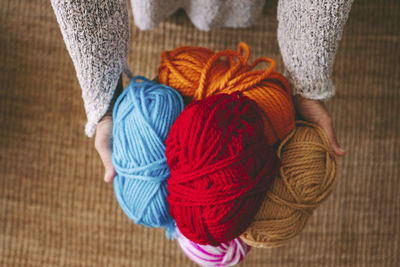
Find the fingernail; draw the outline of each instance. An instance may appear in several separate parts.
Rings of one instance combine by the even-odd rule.
[[[109,182],[110,181],[111,173],[110,171],[106,171],[104,178],[105,183],[106,182]]]
[[[338,149],[338,153],[335,153],[339,156],[344,156],[346,153],[347,152],[343,149],[339,147]]]

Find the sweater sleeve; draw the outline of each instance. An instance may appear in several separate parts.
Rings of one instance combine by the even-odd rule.
[[[341,38],[343,29],[349,14],[353,0],[280,0],[278,4],[277,19],[278,17],[278,41],[285,67],[285,73],[293,87],[293,94],[299,94],[307,98],[326,100],[333,96],[335,91],[331,78],[335,55]]]
[[[96,126],[98,122],[106,112],[112,98],[121,73],[125,69],[128,55],[129,29],[128,13],[126,0],[91,1],[79,0],[51,0],[52,5],[58,22],[68,51],[72,59],[82,91],[84,105],[88,120],[85,129],[86,134],[91,138],[95,132]]]

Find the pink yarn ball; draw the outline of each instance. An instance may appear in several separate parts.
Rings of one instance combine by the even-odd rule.
[[[217,246],[207,245],[201,245],[194,242],[188,239],[180,233],[179,229],[177,227],[177,240],[183,252],[193,261],[201,266],[233,266],[237,264],[243,260],[247,255],[250,251],[251,247],[245,243],[239,238],[236,238],[228,242],[224,242]]]

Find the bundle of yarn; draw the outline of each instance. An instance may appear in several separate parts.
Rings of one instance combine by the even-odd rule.
[[[215,246],[232,240],[244,232],[252,221],[265,196],[266,192],[279,168],[280,164],[275,152],[267,143],[263,130],[263,122],[261,118],[261,111],[255,102],[240,93],[220,94],[211,96],[203,100],[193,102],[186,107],[172,126],[166,141],[166,155],[171,174],[168,180],[168,200],[170,207],[170,212],[182,234],[193,242],[204,245],[210,244]]]
[[[177,229],[177,240],[183,252],[193,261],[201,266],[206,266],[210,267],[215,266],[233,266],[245,259],[251,248],[250,246],[245,243],[239,238],[223,243],[217,246],[205,245],[200,245],[188,239],[179,232],[179,229]]]
[[[337,162],[336,157],[330,148],[329,142],[323,130],[315,125],[305,122],[297,121],[295,130],[280,144],[277,152],[282,165],[278,175],[272,187],[268,192],[266,197],[262,205],[249,228],[241,235],[241,239],[249,245],[257,247],[276,247],[284,244],[289,240],[299,234],[306,224],[307,220],[315,209],[327,198],[332,191],[335,182]]]
[[[131,80],[129,85],[118,98],[115,104],[113,112],[113,146],[112,161],[117,174],[114,180],[114,187],[115,195],[122,209],[128,217],[138,224],[142,224],[149,227],[166,227],[171,235],[175,227],[173,219],[170,215],[167,199],[167,186],[166,181],[170,174],[165,154],[165,141],[172,125],[184,107],[182,99],[178,92],[167,86],[150,81],[143,77],[137,76]]]
[[[275,65],[275,61],[269,58],[262,57],[249,64],[250,50],[247,44],[240,42],[238,51],[226,50],[217,53],[205,48],[199,47],[181,47],[171,51],[166,51],[162,53],[162,62],[159,68],[159,82],[165,84],[174,88],[190,101],[204,99],[212,95],[220,93],[230,93],[239,91],[255,101],[263,111],[262,116],[264,124],[264,130],[268,139],[268,143],[272,145],[283,139],[294,128],[294,108],[291,96],[290,85],[287,79],[282,75],[274,71]],[[270,65],[264,70],[255,70],[255,66],[265,61]]]
[[[294,112],[289,83],[282,75],[274,71],[275,63],[272,59],[261,57],[249,64],[250,48],[244,43],[240,43],[238,51],[228,50],[217,52],[202,47],[183,47],[162,53],[162,63],[159,68],[159,84],[140,76],[135,76],[117,100],[113,112],[113,152],[112,159],[117,175],[114,180],[114,189],[117,200],[125,214],[136,223],[151,227],[166,227],[168,236],[177,231],[176,237],[183,251],[194,261],[203,266],[232,266],[244,259],[252,246],[261,247],[273,247],[281,245],[297,235],[304,227],[311,213],[332,191],[335,179],[336,159],[322,130],[307,122],[299,122],[295,129]],[[268,67],[262,71],[255,68],[262,62],[268,63]],[[277,155],[271,147],[280,141]],[[185,109],[182,97],[190,103]]]

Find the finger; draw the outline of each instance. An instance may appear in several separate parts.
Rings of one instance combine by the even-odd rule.
[[[104,166],[105,170],[104,180],[107,182],[109,182],[113,179],[115,175],[115,171],[113,166],[112,163],[111,156],[111,152],[109,148],[106,148],[106,146],[100,145],[97,147],[98,154],[99,154]]]
[[[95,147],[102,161],[105,168],[105,173],[104,180],[107,182],[113,181],[112,180],[116,174],[112,162],[111,141],[110,137],[106,134],[101,134],[103,133],[99,130],[97,135],[96,133]]]
[[[108,183],[108,182],[112,182],[116,174],[115,169],[112,167],[113,168],[105,172],[104,181]]]
[[[320,127],[324,130],[326,134],[328,139],[331,146],[332,151],[338,156],[344,156],[346,153],[346,151],[340,147],[339,143],[338,143],[336,135],[334,130],[333,123],[331,119],[326,119],[328,120],[321,121],[319,124]]]
[[[111,150],[109,146],[109,143],[102,141],[104,142],[100,142],[100,144],[96,146],[96,148],[105,168],[105,173],[104,178],[105,182],[109,182],[113,179],[116,174],[112,163],[112,155]]]

